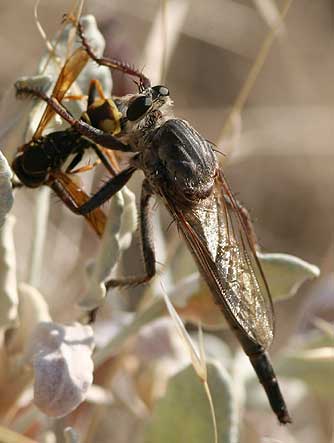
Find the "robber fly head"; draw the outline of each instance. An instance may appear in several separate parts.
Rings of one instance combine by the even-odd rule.
[[[125,133],[133,133],[139,131],[145,131],[147,134],[168,119],[172,117],[171,112],[172,105],[173,103],[170,97],[168,88],[162,85],[157,85],[140,91],[138,94],[129,95],[124,97],[122,104],[117,104],[117,105],[123,114],[123,124],[122,124]]]

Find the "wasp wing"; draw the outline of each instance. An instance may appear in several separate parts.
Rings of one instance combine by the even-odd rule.
[[[230,325],[235,329],[241,342],[250,341],[265,348],[269,346],[272,340],[274,331],[274,319],[272,303],[268,287],[259,262],[256,256],[255,248],[243,220],[242,215],[225,179],[221,172],[216,179],[213,191],[210,196],[202,200],[194,207],[190,209],[180,209],[165,196],[169,209],[184,237],[198,265],[202,275],[209,287],[217,304],[221,309]]]
[[[66,61],[58,77],[57,81],[55,85],[52,93],[52,97],[56,98],[60,103],[73,83],[77,78],[89,60],[89,56],[84,48],[80,47],[74,51],[74,52]],[[44,129],[56,112],[49,106],[47,106],[36,130],[33,138],[37,139],[41,137]]]
[[[67,175],[60,171],[58,171],[50,177],[48,184],[67,206],[72,210],[82,205],[91,198]],[[91,212],[85,215],[86,219],[100,238],[103,234],[106,223],[106,217],[103,211],[99,207]]]

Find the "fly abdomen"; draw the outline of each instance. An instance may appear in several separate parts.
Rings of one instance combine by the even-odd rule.
[[[260,382],[263,386],[267,394],[270,404],[278,419],[280,423],[284,424],[291,423],[291,418],[289,414],[283,397],[279,387],[277,379],[270,361],[268,356],[266,352],[262,351],[254,354],[248,354],[251,363],[257,375]]]

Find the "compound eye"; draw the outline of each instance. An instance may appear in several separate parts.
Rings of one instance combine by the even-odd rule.
[[[169,96],[169,92],[168,88],[162,85],[158,85],[153,87],[152,86],[152,90],[154,98],[163,97]]]
[[[127,110],[126,117],[127,115],[128,120],[133,121],[137,120],[138,119],[144,115],[152,105],[152,98],[148,96],[139,96],[130,104]]]

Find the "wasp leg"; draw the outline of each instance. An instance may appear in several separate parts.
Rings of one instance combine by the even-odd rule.
[[[111,58],[97,57],[92,48],[88,42],[85,35],[82,24],[80,22],[76,23],[75,21],[75,26],[77,27],[77,31],[80,38],[83,46],[92,60],[93,60],[99,65],[108,67],[112,69],[118,70],[124,73],[138,78],[145,89],[151,86],[150,80],[140,71],[126,63],[116,59]],[[68,18],[71,20],[71,17]]]
[[[90,171],[96,167],[97,165],[101,163],[99,159],[97,159],[94,163],[88,164],[71,171],[69,172],[72,174],[76,174]]]
[[[25,86],[20,87],[16,84],[16,92],[18,96],[28,95],[38,97],[44,101],[59,115],[81,134],[97,144],[99,144],[108,149],[116,150],[126,152],[131,152],[131,147],[124,144],[110,133],[106,133],[80,120],[74,118],[68,110],[54,97],[49,97],[40,90]]]
[[[64,96],[63,101],[77,101],[82,100],[88,97],[84,96],[86,95],[79,94],[81,95],[68,95]]]
[[[15,179],[12,179],[12,187],[13,191],[15,189],[22,188],[24,185],[20,182]]]
[[[66,188],[67,184],[59,179],[53,179],[48,184],[59,197],[67,207],[69,209],[74,213],[78,214],[78,208],[80,207],[80,203],[77,202],[75,197],[80,198],[80,202],[83,202],[85,198],[90,198],[86,194],[71,181],[71,189],[77,193],[76,197]],[[102,210],[99,208],[87,215],[85,217],[100,238],[103,234],[106,222],[106,217]],[[65,174],[64,178],[68,181],[69,179]]]
[[[99,159],[92,164],[86,165],[74,170],[75,167],[79,164],[83,157],[84,153],[83,151],[77,153],[69,165],[66,169],[66,173],[76,174],[77,173],[88,171],[94,168],[94,167],[102,162],[106,169],[114,176],[118,173],[116,171],[107,159],[99,147],[92,142],[91,147],[95,152]]]
[[[82,160],[84,153],[83,151],[79,151],[74,157],[69,165],[66,169],[66,173],[75,173],[73,170],[80,162]]]
[[[102,86],[99,80],[95,79],[94,79],[90,81],[90,82],[88,94],[88,102],[87,100],[88,107],[92,105],[97,97],[98,95],[102,100],[106,100]]]
[[[107,289],[114,287],[121,287],[141,284],[146,283],[153,278],[156,273],[156,264],[152,228],[151,205],[151,198],[153,195],[152,191],[147,181],[143,182],[140,205],[140,224],[141,244],[145,268],[145,275],[141,276],[133,276],[116,279],[112,279],[105,282],[105,285]]]

